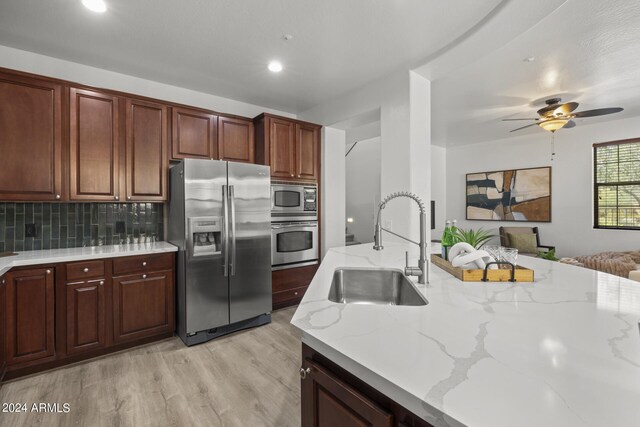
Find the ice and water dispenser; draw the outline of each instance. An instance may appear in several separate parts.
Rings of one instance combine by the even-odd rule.
[[[222,217],[210,216],[212,217],[195,217],[189,218],[189,234],[192,240],[192,256],[216,255],[221,253],[222,245],[221,233],[222,231]]]

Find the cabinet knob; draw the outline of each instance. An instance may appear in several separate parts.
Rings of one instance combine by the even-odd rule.
[[[46,271],[46,274],[50,274],[51,272],[50,268],[49,270],[48,268]]]
[[[145,275],[144,273],[142,276],[143,279],[146,279],[147,277],[146,273]]]
[[[1,283],[1,284],[5,284],[6,283],[4,278],[3,280],[2,278]]]
[[[115,201],[119,200],[119,196],[114,196],[114,200],[117,200]]]
[[[84,274],[85,273],[89,272],[89,268],[87,267],[86,266],[83,270]]]
[[[147,262],[145,261],[143,261],[142,264],[143,267],[147,265]]]
[[[294,177],[294,174],[289,175],[292,177]]]
[[[56,194],[55,199],[57,200],[61,199],[61,196],[58,194]]]
[[[102,279],[99,283],[101,286],[104,285],[104,281]]]
[[[306,379],[307,375],[311,373],[311,368],[306,368],[306,369],[301,367],[299,372],[300,374],[300,376],[303,380]]]
[[[132,197],[131,196],[127,196],[127,200],[131,200]]]
[[[294,291],[294,296],[297,296],[298,294],[297,290],[295,293]]]

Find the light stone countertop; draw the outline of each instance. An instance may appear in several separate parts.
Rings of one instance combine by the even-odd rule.
[[[340,267],[405,267],[404,251],[411,248],[402,244],[386,243],[384,251],[374,251],[370,244],[331,249],[324,259],[291,322],[303,332],[303,341],[372,386],[436,426],[608,426],[640,426],[640,283],[604,273],[530,257],[519,257],[519,264],[535,270],[536,283],[490,283],[462,282],[432,264],[430,285],[416,285],[430,303],[420,307],[362,304],[338,304],[327,300],[334,270]],[[413,251],[412,264],[418,264]]]
[[[179,248],[162,240],[161,242],[132,244],[101,246],[83,247],[62,249],[38,250],[18,252],[18,255],[4,257],[0,258],[0,275],[4,274],[13,267],[67,262],[85,260],[109,258],[171,252],[175,252]]]

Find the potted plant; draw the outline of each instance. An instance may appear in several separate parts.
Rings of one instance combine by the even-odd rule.
[[[454,244],[457,243],[464,242],[469,244],[478,250],[496,236],[495,235],[481,228],[477,230],[470,229],[466,230],[457,228],[454,234]]]

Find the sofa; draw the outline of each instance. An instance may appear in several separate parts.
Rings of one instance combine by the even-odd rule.
[[[585,256],[579,256],[572,258],[562,258],[559,262],[580,266],[591,269],[608,273],[638,281],[640,281],[640,249],[639,251],[619,252],[606,252]]]

